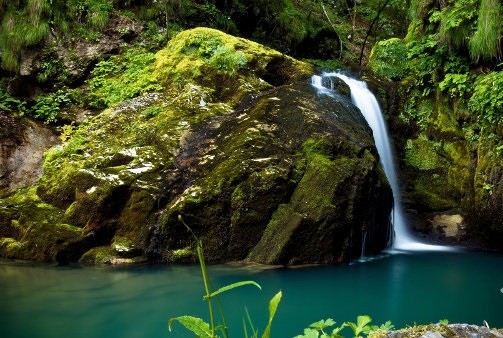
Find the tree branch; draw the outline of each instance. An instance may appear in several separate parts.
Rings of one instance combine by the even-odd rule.
[[[371,23],[368,30],[367,31],[364,41],[363,41],[360,53],[359,60],[359,64],[361,67],[363,55],[365,46],[368,38],[369,37],[374,25],[378,20],[380,16],[380,15],[389,2],[391,0],[385,0],[383,5],[379,8],[378,12]]]

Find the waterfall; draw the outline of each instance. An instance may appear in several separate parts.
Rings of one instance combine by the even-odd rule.
[[[351,99],[354,105],[358,107],[372,130],[377,150],[385,173],[392,190],[394,201],[394,206],[391,217],[394,231],[392,249],[402,251],[415,251],[423,250],[427,251],[442,250],[450,250],[450,248],[443,246],[431,245],[422,243],[416,240],[408,231],[400,196],[400,189],[398,181],[397,171],[394,164],[394,157],[385,122],[379,105],[375,97],[367,87],[366,83],[349,77],[337,72],[332,73],[325,73],[321,76],[314,75],[312,79],[312,85],[322,92],[334,88],[333,83],[330,83],[330,88],[324,86],[323,78],[328,77],[336,77],[342,80],[350,87],[351,93]]]
[[[360,258],[361,260],[365,260],[366,256],[365,250],[366,246],[367,231],[363,231],[362,234],[362,242]]]

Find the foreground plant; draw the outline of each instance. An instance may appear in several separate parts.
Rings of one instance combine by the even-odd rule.
[[[330,334],[329,334],[327,329],[335,325],[337,323],[332,319],[330,318],[313,323],[309,327],[305,329],[303,335],[298,335],[294,338],[346,338],[342,335],[340,333],[344,328],[349,327],[353,332],[353,338],[361,338],[364,336],[368,336],[371,332],[382,331],[389,331],[394,327],[389,320],[380,326],[376,326],[370,325],[371,317],[367,315],[359,315],[356,322],[345,322],[339,326],[334,328]]]
[[[213,302],[221,293],[246,285],[253,285],[260,289],[260,285],[253,281],[242,281],[230,284],[215,291],[212,291],[205,263],[204,254],[202,243],[190,228],[184,221],[180,214],[178,219],[188,230],[193,236],[197,244],[196,248],[205,287],[205,294],[202,298],[208,302],[210,323],[205,322],[203,319],[186,315],[169,319],[168,328],[171,333],[173,323],[177,322],[181,324],[187,329],[194,333],[198,337],[217,338],[216,332],[219,331],[224,338],[228,338],[228,333],[222,308],[220,306],[220,311],[222,319],[222,324],[215,325],[215,320]],[[262,338],[269,338],[273,319],[282,296],[282,292],[280,291],[269,301],[269,317],[267,325],[262,335]],[[249,336],[247,330],[247,324],[243,320],[244,332],[245,337],[258,337],[259,333],[254,327],[251,319],[247,311],[248,324],[251,330],[251,335]]]

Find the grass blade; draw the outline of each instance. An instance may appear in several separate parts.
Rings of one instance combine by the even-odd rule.
[[[269,338],[270,336],[270,332],[273,318],[274,318],[276,312],[280,301],[282,296],[282,292],[280,291],[270,300],[269,305],[269,318],[268,323],[264,332],[262,336],[262,338]]]
[[[260,285],[257,283],[253,281],[240,281],[223,287],[215,291],[210,294],[203,296],[203,300],[204,299],[212,298],[222,293],[233,289],[239,287],[247,285],[253,285],[260,289],[261,289]]]

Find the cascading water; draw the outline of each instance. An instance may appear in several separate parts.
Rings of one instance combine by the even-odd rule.
[[[350,87],[351,93],[351,97],[353,104],[359,108],[372,130],[377,150],[379,154],[382,166],[387,177],[392,190],[394,201],[394,208],[392,214],[392,221],[394,232],[392,248],[395,250],[405,251],[424,250],[450,250],[450,247],[431,245],[419,242],[410,235],[406,227],[406,223],[400,197],[400,191],[398,181],[397,172],[394,163],[394,158],[385,122],[378,103],[375,97],[367,87],[366,83],[349,77],[337,72],[332,73],[326,73],[321,76],[315,75],[312,78],[312,85],[322,91],[333,90],[334,84],[329,80],[330,88],[323,84],[323,78],[336,77],[342,80]]]

